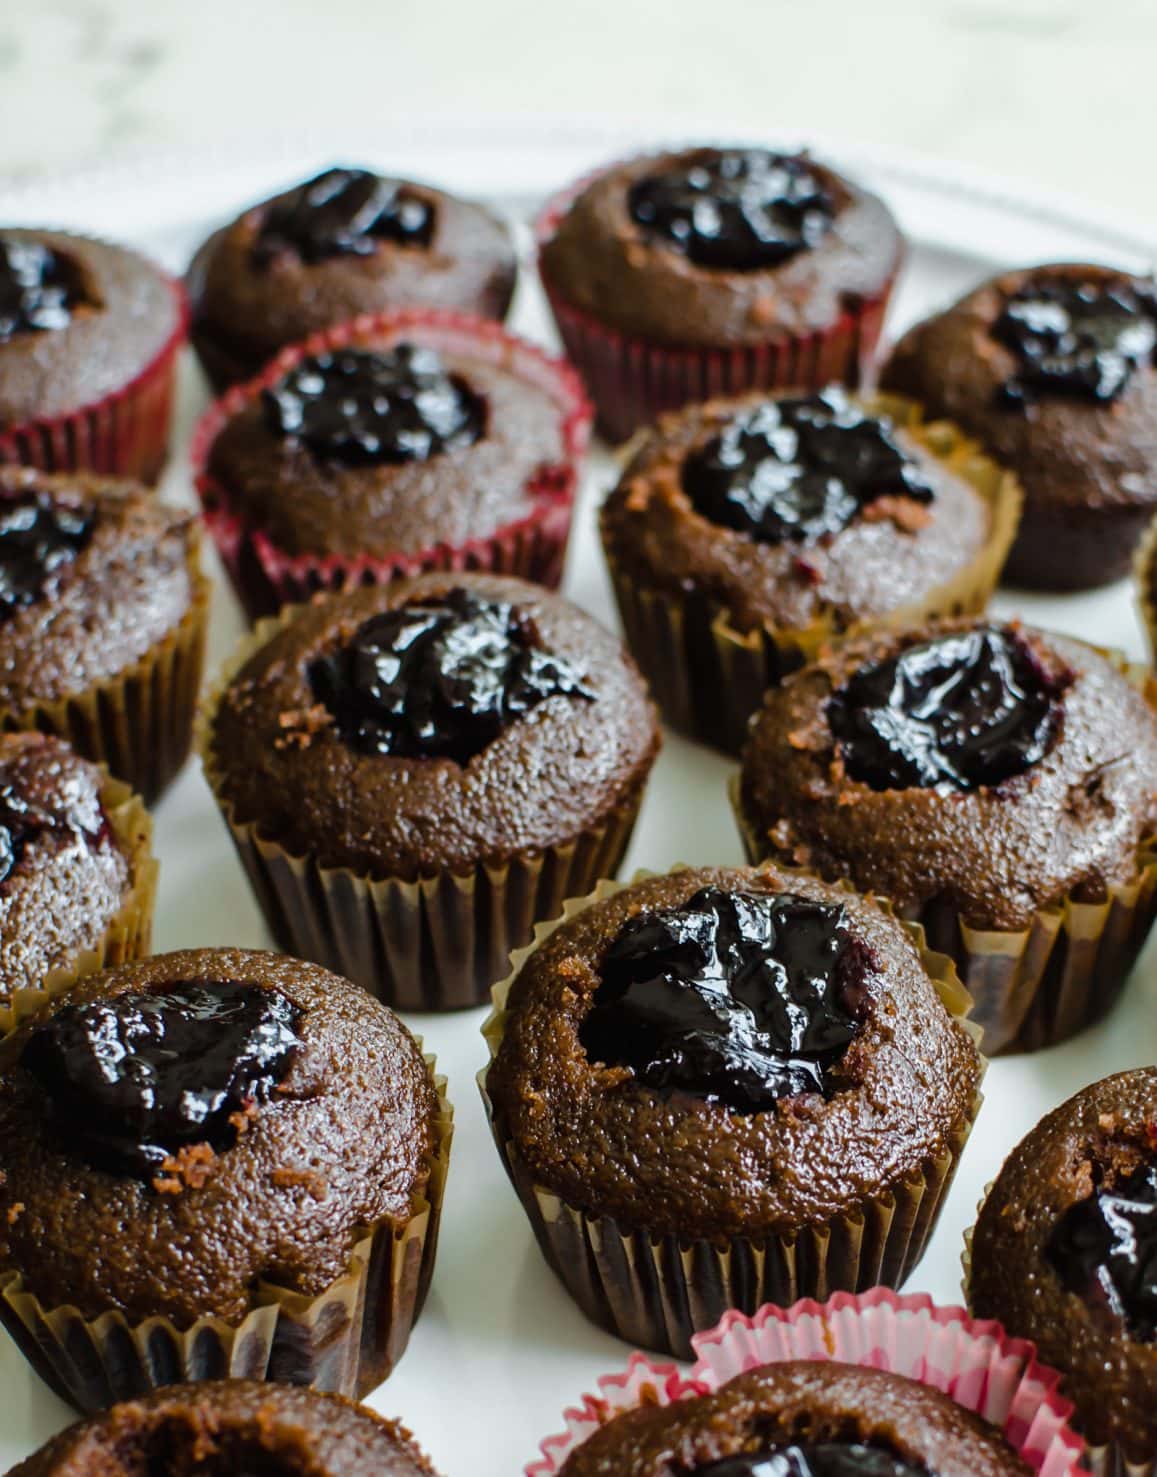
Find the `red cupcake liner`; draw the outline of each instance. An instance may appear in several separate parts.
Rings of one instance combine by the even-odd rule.
[[[592,412],[576,373],[560,360],[489,321],[447,311],[407,310],[361,317],[323,331],[283,351],[255,378],[230,390],[209,408],[195,430],[191,452],[195,485],[204,510],[205,521],[238,596],[251,620],[276,613],[283,605],[304,602],[316,594],[364,584],[380,584],[433,571],[464,571],[514,575],[554,589],[561,582],[576,488],[590,435]],[[486,537],[455,544],[439,543],[418,553],[385,556],[293,555],[281,549],[260,529],[248,527],[229,489],[207,471],[212,445],[225,424],[306,357],[355,345],[382,347],[412,336],[437,350],[468,355],[526,378],[555,402],[561,418],[562,458],[537,469],[526,490],[535,503],[530,513]]]
[[[186,338],[190,311],[182,283],[162,273],[172,297],[176,315],[175,327],[155,355],[135,377],[114,393],[59,417],[31,420],[0,432],[0,464],[24,465],[52,473],[81,471],[132,478],[151,484],[158,482],[167,457],[178,353]]]
[[[756,390],[812,389],[839,382],[855,389],[865,380],[877,350],[896,274],[889,278],[879,295],[860,299],[856,306],[847,308],[826,328],[803,334],[783,334],[756,345],[705,347],[663,345],[617,331],[567,301],[544,272],[543,249],[574,200],[598,178],[625,160],[588,174],[550,200],[534,221],[539,276],[567,356],[578,370],[595,405],[599,431],[612,442],[622,442],[663,413],[687,404]]]

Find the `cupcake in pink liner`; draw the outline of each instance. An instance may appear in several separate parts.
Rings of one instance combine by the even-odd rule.
[[[183,287],[144,258],[118,245],[62,232],[7,228],[0,233],[0,463],[17,463],[49,471],[89,471],[157,481],[167,454],[177,355],[186,335],[188,312]]]
[[[695,148],[641,155],[591,174],[549,201],[535,223],[540,276],[568,355],[581,372],[597,408],[600,430],[618,442],[662,412],[689,403],[759,388],[816,388],[832,382],[858,386],[872,363],[904,247],[897,225],[881,200],[806,154],[778,154],[762,148]]]
[[[591,412],[572,369],[493,323],[462,314],[416,310],[357,318],[285,350],[255,379],[231,390],[206,413],[193,438],[194,475],[209,527],[243,605],[254,619],[323,592],[441,570],[505,573],[553,587],[561,578],[576,484],[589,437]]]
[[[893,1464],[868,1471],[984,1474],[1036,1472],[1045,1477],[1067,1477],[1083,1470],[1084,1445],[1067,1424],[1071,1407],[1055,1393],[1060,1377],[1037,1362],[1033,1345],[1007,1337],[998,1323],[973,1321],[961,1309],[937,1307],[929,1298],[877,1289],[858,1297],[840,1293],[823,1305],[807,1300],[787,1310],[769,1305],[750,1318],[730,1312],[716,1329],[695,1339],[698,1361],[685,1380],[653,1366],[649,1380],[635,1358],[627,1376],[599,1381],[600,1396],[567,1413],[568,1431],[542,1443],[542,1458],[527,1468],[527,1477],[581,1477],[603,1471],[634,1477],[662,1469],[647,1464],[648,1454],[661,1446],[695,1471],[731,1457],[769,1454],[832,1457],[861,1452]]]

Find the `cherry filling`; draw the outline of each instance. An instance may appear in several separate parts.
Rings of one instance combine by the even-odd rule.
[[[1151,1344],[1157,1342],[1157,1165],[1143,1165],[1110,1188],[1099,1185],[1089,1197],[1071,1206],[1058,1221],[1045,1251],[1066,1289],[1095,1307],[1104,1308],[1123,1324],[1132,1340]]]
[[[646,233],[678,249],[699,267],[741,271],[772,267],[817,244],[830,229],[837,209],[830,192],[807,159],[759,150],[703,150],[689,163],[638,180],[628,191],[629,215]]]
[[[134,991],[87,1004],[66,1005],[30,1034],[20,1059],[48,1097],[53,1125],[71,1149],[97,1168],[150,1181],[187,1147],[207,1144],[217,1152],[233,1146],[254,1105],[266,1101],[283,1078],[299,1045],[300,1010],[277,991],[240,982],[191,979],[165,986],[163,992]]]
[[[874,967],[870,951],[851,934],[844,908],[785,893],[777,896],[727,892],[707,885],[684,904],[631,919],[606,952],[592,1006],[580,1028],[580,1040],[592,1062],[630,1067],[640,1081],[661,1092],[676,1089],[748,1114],[770,1108],[780,1098],[808,1092],[831,1096],[840,1086],[833,1072],[860,1028]]]
[[[915,787],[964,792],[995,785],[1026,771],[1049,752],[1061,720],[1059,701],[1064,685],[1043,672],[1025,643],[1012,631],[982,626],[969,631],[944,635],[908,648],[891,660],[862,668],[828,701],[827,717],[850,778],[879,791]]]
[[[50,595],[57,585],[62,574],[89,542],[94,527],[91,514],[83,510],[52,502],[35,492],[0,500],[0,620],[10,616],[19,608],[30,605]]]
[[[348,466],[425,461],[443,452],[471,445],[485,434],[486,404],[460,377],[447,373],[436,351],[402,343],[388,351],[342,350],[305,358],[262,395],[266,422],[277,435],[297,438],[319,456]]]
[[[772,1447],[760,1452],[729,1457],[694,1468],[693,1477],[935,1477],[924,1465],[907,1462],[882,1449],[861,1444],[836,1441]]]
[[[369,255],[384,241],[407,247],[428,247],[435,229],[434,207],[397,182],[360,169],[332,168],[297,187],[268,208],[252,249],[258,262],[267,263],[285,252],[292,252],[305,261],[312,264],[336,255]]]
[[[0,342],[6,342],[19,333],[52,331],[66,327],[72,319],[72,309],[86,301],[77,269],[68,260],[44,245],[0,235]]]
[[[735,416],[720,433],[686,458],[681,484],[698,512],[715,523],[745,532],[762,543],[813,542],[844,529],[871,503],[886,497],[903,497],[927,504],[933,500],[932,488],[895,440],[889,423],[856,407],[839,388],[832,387],[817,395],[768,401]]]
[[[1000,399],[1020,407],[1042,395],[1073,396],[1104,403],[1113,401],[1124,391],[1139,366],[1153,364],[1157,341],[1157,293],[1153,284],[1137,280],[1113,285],[1062,280],[1030,283],[1008,298],[992,330],[995,337],[1019,357],[1019,370],[1000,387]]]
[[[439,600],[412,603],[371,618],[343,647],[311,664],[309,675],[315,697],[330,711],[345,742],[366,753],[415,758],[450,758],[464,765],[502,732],[546,699],[559,695],[590,700],[595,696],[570,661],[540,648],[527,618],[514,607],[456,588]]]

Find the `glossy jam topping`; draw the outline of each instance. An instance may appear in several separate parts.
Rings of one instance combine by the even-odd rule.
[[[946,634],[908,648],[891,660],[862,668],[831,698],[826,712],[850,778],[880,791],[913,787],[963,792],[996,785],[1027,770],[1048,752],[1059,725],[1061,684],[1043,673],[1025,642],[1014,631],[982,626],[970,631]]]
[[[64,572],[88,543],[93,531],[93,517],[84,510],[57,503],[34,492],[0,500],[0,620],[12,615],[18,608],[30,605],[52,594]]]
[[[686,458],[681,484],[698,512],[714,522],[743,532],[763,543],[812,542],[845,528],[869,504],[883,498],[909,498],[925,504],[933,500],[932,488],[895,440],[889,422],[866,413],[834,386],[817,395],[768,401],[736,415],[721,432]]]
[[[415,602],[371,618],[351,641],[310,666],[310,679],[315,696],[333,716],[344,740],[362,752],[411,758],[450,758],[464,765],[507,728],[545,700],[559,695],[590,700],[594,696],[573,664],[539,647],[528,619],[516,608],[457,588],[438,601]]]
[[[97,797],[78,797],[75,805],[68,806],[65,813],[54,812],[34,803],[13,783],[5,765],[0,765],[0,887],[8,880],[20,865],[28,845],[50,832],[62,835],[85,836],[95,841],[108,834],[108,823]]]
[[[1047,1255],[1067,1290],[1094,1306],[1105,1309],[1123,1324],[1132,1340],[1151,1344],[1157,1342],[1157,1165],[1143,1165],[1109,1189],[1100,1185],[1089,1197],[1071,1206],[1060,1219],[1047,1246]]]
[[[72,309],[85,300],[76,268],[64,257],[41,244],[0,235],[0,343],[22,333],[51,331],[66,327],[72,319]]]
[[[1118,398],[1140,365],[1153,365],[1157,346],[1157,294],[1152,283],[1124,280],[1117,284],[1044,279],[1027,285],[1009,297],[993,329],[993,335],[1019,358],[1018,370],[999,390],[1002,400],[1020,406],[1044,395],[1076,397],[1104,403]]]
[[[880,1448],[845,1442],[821,1442],[768,1448],[757,1453],[738,1455],[695,1467],[692,1477],[935,1477],[924,1464],[912,1464]]]
[[[318,456],[347,466],[425,461],[440,453],[474,444],[485,432],[485,402],[458,376],[447,373],[436,351],[402,343],[389,351],[342,350],[306,358],[263,394],[266,422],[276,434],[301,440]]]
[[[774,267],[802,250],[815,246],[831,228],[836,206],[829,191],[806,158],[780,155],[763,150],[703,151],[690,163],[642,178],[630,187],[628,204],[631,217],[647,234],[677,248],[698,266],[735,271]]]
[[[267,262],[288,251],[310,264],[338,255],[370,255],[382,241],[409,247],[428,247],[435,225],[433,206],[400,183],[363,170],[335,167],[302,184],[269,207],[264,216],[253,247],[257,260]]]
[[[680,906],[639,915],[626,924],[605,955],[593,1004],[580,1029],[581,1042],[592,1062],[630,1067],[640,1081],[660,1092],[675,1089],[748,1113],[769,1109],[779,1098],[804,1093],[832,1094],[839,1087],[832,1073],[859,1029],[871,971],[868,950],[851,936],[844,907],[815,902],[792,894],[729,893],[708,885]]]
[[[96,1002],[64,1006],[29,1036],[20,1059],[47,1095],[55,1128],[70,1150],[102,1170],[151,1180],[185,1149],[204,1144],[219,1152],[233,1146],[254,1107],[266,1101],[283,1078],[300,1043],[296,1030],[302,1013],[278,991],[240,982],[192,979],[166,985],[162,992],[134,991]]]

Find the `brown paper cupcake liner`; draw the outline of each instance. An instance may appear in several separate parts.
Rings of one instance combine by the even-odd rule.
[[[1157,661],[1157,518],[1153,519],[1137,547],[1134,562],[1134,577],[1139,608],[1151,658]]]
[[[938,617],[980,614],[985,608],[998,580],[1019,521],[1022,498],[1017,480],[985,456],[949,422],[923,423],[915,403],[892,396],[868,396],[865,403],[907,430],[922,446],[975,489],[991,512],[991,529],[985,545],[967,565],[922,597],[886,613],[841,629],[830,611],[805,627],[793,629],[764,625],[745,632],[733,626],[728,610],[710,597],[695,593],[677,594],[643,585],[620,565],[604,542],[613,586],[628,643],[667,721],[683,733],[736,756],[745,742],[749,721],[767,689],[813,659],[826,644],[871,630],[894,629]]]
[[[584,1313],[594,1322],[631,1344],[684,1359],[693,1358],[692,1335],[715,1325],[731,1308],[750,1314],[768,1302],[788,1306],[804,1296],[823,1300],[836,1291],[860,1292],[876,1286],[899,1287],[923,1257],[982,1101],[978,1094],[967,1119],[938,1156],[849,1215],[790,1233],[717,1241],[651,1233],[593,1213],[567,1201],[535,1181],[486,1089],[487,1067],[478,1076],[479,1085],[500,1158],[527,1215],[545,1259]],[[560,917],[537,928],[533,944],[511,956],[511,974],[493,989],[494,1010],[482,1028],[493,1063],[503,1037],[507,994],[523,963],[561,923],[628,884],[604,881],[587,897],[569,900]],[[925,967],[952,1017],[964,1021],[971,1003],[949,959],[926,948],[919,928],[909,927]]]
[[[67,991],[83,977],[110,967],[146,956],[151,950],[151,933],[159,866],[151,851],[152,821],[141,799],[127,785],[106,775],[100,790],[100,800],[114,836],[128,861],[131,883],[119,909],[107,925],[101,938],[90,948],[77,953],[68,964],[50,971],[37,988],[17,988],[6,1003],[0,1003],[0,1038],[10,1033],[20,1021],[49,999]]]
[[[501,862],[482,862],[465,872],[446,872],[416,878],[378,877],[320,863],[313,855],[296,855],[262,833],[258,824],[240,821],[224,797],[212,743],[212,718],[233,675],[278,630],[294,618],[295,606],[259,623],[234,654],[199,714],[197,744],[208,784],[218,802],[238,854],[278,948],[347,976],[400,1011],[451,1011],[486,1004],[492,984],[507,972],[511,951],[530,941],[536,923],[559,914],[566,899],[589,889],[599,878],[616,874],[630,841],[646,785],[646,775],[615,809],[582,832],[546,849],[527,850]]]
[[[273,1380],[361,1398],[387,1378],[404,1351],[432,1278],[453,1126],[452,1110],[445,1096],[445,1078],[434,1076],[439,1105],[428,1184],[409,1221],[399,1228],[387,1222],[368,1229],[353,1250],[347,1272],[314,1298],[263,1281],[254,1291],[254,1309],[239,1323],[208,1317],[183,1330],[160,1316],[133,1325],[117,1310],[89,1320],[73,1306],[47,1308],[25,1287],[21,1272],[0,1268],[0,1320],[38,1373],[53,1390],[80,1411],[91,1413],[167,1384],[222,1378]]]

